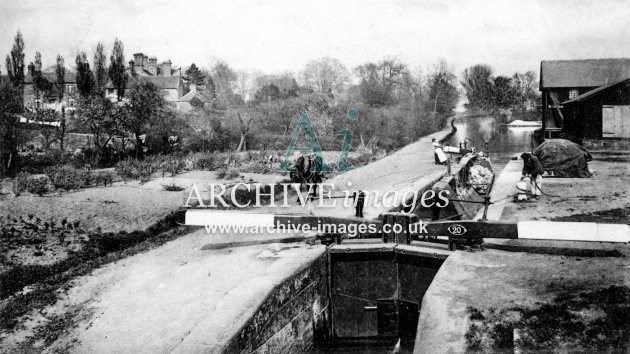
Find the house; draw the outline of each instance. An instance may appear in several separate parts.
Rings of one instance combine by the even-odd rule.
[[[566,122],[563,111],[563,103],[598,88],[630,78],[630,58],[619,58],[617,59],[558,60],[541,62],[540,79],[540,84],[539,88],[542,94],[542,125],[543,138],[559,137]]]
[[[38,98],[36,96],[34,88],[33,78],[27,71],[24,82],[24,105],[26,109],[45,108],[60,110],[62,104],[68,107],[75,107],[75,99],[77,91],[76,74],[67,70],[66,71],[64,77],[64,95],[62,102],[58,102],[54,89],[50,91],[46,98],[41,92]],[[57,84],[57,78],[54,66],[43,70],[42,75],[53,87]]]
[[[181,97],[179,101],[175,102],[175,108],[179,111],[186,112],[190,111],[194,108],[191,102],[194,99],[198,99],[205,106],[211,106],[212,102],[202,95],[197,89],[197,85],[191,83],[189,87],[190,91]]]
[[[150,82],[159,88],[168,102],[178,102],[183,95],[184,86],[181,76],[181,69],[173,69],[170,59],[159,64],[157,62],[157,58],[147,56],[142,53],[137,53],[133,55],[134,60],[130,61],[127,70],[128,77],[127,88],[137,82]],[[117,90],[114,85],[110,80],[105,87],[106,91],[106,97],[113,101],[117,99]]]
[[[595,149],[599,148],[626,149],[630,148],[630,79],[623,79],[616,82],[596,88],[564,102],[562,112],[564,117],[563,132],[565,136],[582,144],[588,148]]]

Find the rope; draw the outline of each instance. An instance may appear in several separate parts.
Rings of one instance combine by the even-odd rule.
[[[534,184],[535,186],[543,195],[551,197],[561,197],[563,196],[549,194],[545,193],[534,179],[533,185]],[[527,190],[524,190],[517,187],[517,191],[518,190],[522,192],[527,192]]]

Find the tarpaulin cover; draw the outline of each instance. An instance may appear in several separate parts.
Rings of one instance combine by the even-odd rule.
[[[581,146],[568,140],[562,139],[550,139],[545,141],[534,150],[534,154],[540,161],[545,171],[550,174],[556,177],[583,178],[592,177],[589,171],[587,162],[592,160],[592,157],[588,151]]]

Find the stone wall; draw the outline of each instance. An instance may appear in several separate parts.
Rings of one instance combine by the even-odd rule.
[[[327,340],[328,333],[329,305],[328,299],[327,254],[323,255],[285,282],[279,285],[264,302],[248,322],[230,341],[224,352],[228,353],[241,352],[272,353],[291,352],[289,353],[305,352],[313,348],[317,341],[323,342]]]

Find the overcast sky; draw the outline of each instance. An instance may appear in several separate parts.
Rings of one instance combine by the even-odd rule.
[[[22,31],[26,45],[26,61],[32,61],[35,51],[41,52],[45,66],[52,64],[57,54],[62,54],[70,64],[78,50],[91,54],[98,41],[103,41],[109,54],[115,37],[123,40],[127,61],[136,52],[157,56],[159,61],[170,59],[177,65],[187,66],[194,62],[207,68],[214,58],[221,58],[237,69],[255,69],[269,73],[287,71],[297,72],[310,60],[325,56],[337,57],[350,69],[362,63],[396,57],[415,68],[426,68],[440,58],[447,59],[459,75],[465,67],[479,63],[488,63],[500,74],[510,74],[516,71],[537,70],[542,59],[560,59],[630,57],[630,7],[625,0],[595,1],[507,0],[452,0],[387,1],[353,0],[214,1],[141,1],[137,0],[65,1],[16,1],[0,0],[0,70],[6,74],[4,57],[9,53],[16,31]]]

